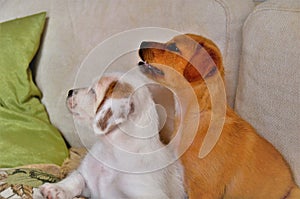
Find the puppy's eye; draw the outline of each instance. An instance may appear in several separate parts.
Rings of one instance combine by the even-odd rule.
[[[167,48],[169,50],[175,52],[180,52],[179,48],[177,47],[175,43],[172,43],[168,45]]]
[[[94,95],[97,93],[95,92],[94,88],[90,88],[92,89],[89,89],[88,93]]]

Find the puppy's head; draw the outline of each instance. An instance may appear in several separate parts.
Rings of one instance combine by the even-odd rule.
[[[217,46],[210,40],[198,35],[187,34],[174,37],[173,39],[165,43],[149,42],[142,42],[138,53],[143,61],[139,63],[141,71],[151,78],[159,82],[172,87],[178,82],[170,72],[169,69],[174,70],[185,78],[189,82],[198,84],[204,82],[204,80],[212,78],[219,72],[219,73],[223,79],[224,73],[221,54]]]
[[[112,131],[118,125],[126,121],[129,115],[134,112],[134,104],[130,97],[135,89],[128,83],[119,81],[119,75],[115,74],[111,75],[106,75],[94,83],[91,87],[87,88],[74,89],[69,91],[67,99],[67,106],[73,115],[76,120],[85,124],[93,128],[94,132],[97,134],[106,134]]]

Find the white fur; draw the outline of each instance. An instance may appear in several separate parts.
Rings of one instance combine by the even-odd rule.
[[[45,198],[60,199],[70,199],[79,195],[96,199],[117,199],[121,198],[136,199],[182,199],[185,197],[183,185],[183,177],[181,165],[179,160],[173,161],[175,156],[175,152],[169,148],[164,147],[159,138],[158,132],[159,120],[155,106],[150,93],[147,87],[139,87],[143,81],[142,77],[137,75],[119,81],[128,83],[137,91],[128,98],[114,99],[107,99],[97,114],[94,112],[83,115],[94,115],[92,119],[86,118],[82,118],[81,111],[77,106],[71,106],[73,102],[67,103],[71,112],[76,114],[80,120],[84,120],[87,125],[91,125],[97,135],[99,135],[99,139],[81,163],[80,167],[65,179],[58,183],[54,184],[45,184],[40,187],[40,191]],[[117,124],[119,125],[110,132],[104,131],[98,128],[96,122],[105,115],[105,113],[110,107],[114,116],[108,119],[108,125]],[[100,103],[105,96],[101,93],[102,99],[96,99],[95,103]],[[98,84],[109,86],[109,83],[104,83],[100,81]],[[130,110],[130,103],[133,103],[134,111]],[[120,75],[110,74],[105,77],[115,76],[120,77]],[[81,101],[75,98],[80,96],[74,96],[77,104]],[[92,103],[89,107],[98,107]],[[103,87],[98,92],[103,93]],[[92,97],[88,97],[90,103]],[[89,95],[88,89],[85,93]],[[163,148],[164,150],[156,151]],[[110,78],[108,81],[115,78]]]

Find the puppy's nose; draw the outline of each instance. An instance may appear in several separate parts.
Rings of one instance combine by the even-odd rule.
[[[140,46],[140,49],[149,48],[150,44],[150,42],[143,41]]]
[[[68,97],[67,95],[68,98],[72,96],[73,96],[74,90],[72,89],[68,91]]]
[[[140,46],[139,53],[140,58],[143,60],[145,60],[144,56],[145,52],[144,50],[150,47],[150,42],[143,41]]]

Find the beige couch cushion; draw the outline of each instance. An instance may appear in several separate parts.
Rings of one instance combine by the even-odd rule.
[[[189,1],[183,0],[172,1],[150,0],[130,0],[126,1],[120,0],[113,1],[105,0],[98,1],[94,0],[87,1],[61,0],[42,1],[38,0],[0,0],[0,21],[35,13],[43,10],[47,11],[49,19],[41,51],[37,60],[36,81],[43,93],[43,102],[46,106],[51,120],[62,132],[72,146],[79,146],[81,143],[74,130],[72,118],[65,106],[66,92],[73,87],[76,75],[81,64],[90,51],[100,43],[115,34],[135,28],[144,27],[160,27],[172,29],[184,33],[189,32],[203,35],[208,37],[217,43],[224,55],[227,75],[228,99],[231,105],[234,99],[237,79],[239,58],[241,47],[241,28],[245,18],[250,12],[254,5],[253,0],[246,0],[242,3],[236,3],[236,0],[193,0]],[[143,35],[120,41],[119,45],[108,45],[103,53],[115,53],[119,48],[129,44],[137,48],[142,40],[154,39],[163,41],[169,40],[172,34],[147,34],[144,30]],[[92,63],[96,68],[81,71],[81,75],[75,86],[82,86],[90,83],[95,76],[99,76],[101,70],[105,68],[107,63],[114,60],[97,59]],[[139,60],[135,51],[133,58],[123,62],[119,67],[132,67]]]
[[[246,22],[243,31],[243,45],[240,75],[235,108],[239,114],[253,125],[258,131],[263,136],[272,143],[280,150],[291,165],[298,184],[300,184],[300,53],[299,49],[300,45],[300,1],[286,0],[270,1],[260,4],[249,17]]]

